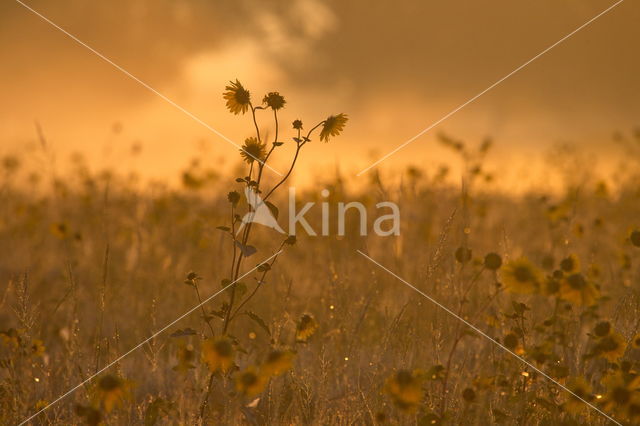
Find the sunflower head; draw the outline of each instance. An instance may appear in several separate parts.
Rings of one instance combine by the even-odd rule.
[[[5,345],[14,348],[18,348],[22,341],[19,331],[14,328],[11,328],[5,331],[0,331],[0,338]]]
[[[278,110],[284,107],[286,102],[283,96],[276,92],[271,92],[265,95],[263,99],[263,103],[274,110]]]
[[[407,370],[400,370],[387,379],[385,385],[385,392],[389,395],[396,406],[401,410],[409,412],[415,411],[421,402],[423,395],[422,385],[423,379],[417,371],[412,372]]]
[[[75,413],[79,416],[83,418],[87,425],[92,426],[96,426],[101,424],[102,419],[102,415],[99,410],[88,405],[85,406],[80,404],[76,404],[74,408]]]
[[[598,290],[594,284],[586,279],[583,274],[575,273],[562,279],[560,285],[560,296],[561,298],[577,305],[586,306],[591,306],[595,304],[600,294]]]
[[[579,260],[575,254],[571,254],[560,262],[560,267],[563,272],[568,274],[577,273],[580,268]]]
[[[577,377],[569,380],[567,388],[571,391],[567,401],[563,404],[563,408],[568,412],[576,414],[583,412],[587,406],[583,401],[591,401],[593,398],[591,385],[582,377]]]
[[[292,122],[293,129],[300,130],[302,130],[303,126],[303,124],[301,120],[297,119]]]
[[[606,359],[611,362],[614,362],[623,356],[626,350],[626,343],[624,337],[615,331],[612,331],[600,339],[594,348],[594,354],[598,357]]]
[[[231,81],[225,88],[223,96],[226,101],[226,105],[230,112],[237,115],[241,113],[244,114],[248,109],[250,105],[250,92],[244,88],[237,78],[235,82]]]
[[[248,368],[236,375],[235,380],[236,389],[244,395],[251,397],[257,395],[263,391],[267,381],[267,379],[256,371],[255,367],[249,366]]]
[[[502,279],[506,289],[512,293],[525,294],[529,294],[536,293],[540,288],[541,278],[541,274],[536,267],[525,258],[521,258],[510,262],[502,269]]]
[[[636,334],[633,338],[631,342],[633,348],[638,349],[640,349],[640,334]]]
[[[490,270],[495,271],[499,269],[502,265],[502,258],[496,253],[490,253],[485,256],[484,263],[484,267],[485,267]]]
[[[598,337],[603,337],[607,336],[610,332],[611,330],[611,326],[610,322],[606,321],[602,321],[598,323],[597,323],[595,327],[594,328],[594,334]]]
[[[96,396],[98,401],[104,408],[106,412],[110,412],[113,408],[123,402],[123,400],[129,397],[130,383],[114,375],[107,375],[100,378],[96,387]]]
[[[323,141],[328,142],[329,138],[334,136],[338,136],[342,131],[348,120],[347,114],[341,113],[339,114],[330,116],[324,121],[320,135],[320,140]]]
[[[291,351],[286,351],[277,350],[270,352],[265,361],[261,367],[261,372],[268,376],[277,376],[283,373],[291,368],[294,355]]]
[[[464,389],[462,393],[462,397],[465,402],[470,403],[475,402],[477,397],[476,393],[474,389],[468,387]]]
[[[314,318],[314,317],[309,314],[304,314],[300,319],[297,325],[296,332],[296,341],[302,343],[307,341],[316,331],[318,327],[318,324]]]
[[[638,391],[640,388],[640,376],[632,374],[627,374],[620,371],[602,378],[602,382],[608,390],[602,402],[605,409],[630,407],[632,405],[636,406],[640,403],[638,400]],[[631,412],[628,414],[636,414]]]
[[[225,338],[220,338],[215,340],[211,339],[205,340],[202,345],[202,358],[212,372],[220,371],[225,372],[231,368],[234,364],[234,354],[235,352],[232,344],[230,340]]]
[[[240,151],[241,156],[246,162],[250,164],[257,160],[257,161],[262,162],[266,155],[266,150],[265,145],[261,143],[254,137],[250,137],[245,140],[245,142]]]

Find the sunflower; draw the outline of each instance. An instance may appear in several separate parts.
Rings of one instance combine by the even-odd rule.
[[[515,333],[510,333],[504,336],[503,344],[506,348],[518,355],[522,355],[526,352],[523,347],[520,343],[520,339],[518,337]]]
[[[484,267],[490,270],[495,271],[499,269],[502,265],[502,258],[496,253],[490,253],[485,256],[484,263]]]
[[[465,402],[470,403],[475,402],[477,396],[475,391],[471,388],[465,388],[462,393],[462,397]]]
[[[633,348],[638,349],[640,349],[640,334],[636,334],[633,338],[631,342]]]
[[[262,163],[266,155],[265,144],[260,143],[255,137],[250,137],[245,140],[245,142],[240,151],[240,153],[244,160],[245,161],[250,164],[257,160]]]
[[[599,292],[595,285],[586,279],[582,274],[574,273],[563,278],[560,283],[560,297],[565,300],[577,305],[586,306],[593,306],[599,296]]]
[[[263,99],[263,103],[268,104],[266,105],[274,110],[278,110],[284,107],[286,102],[283,96],[282,96],[277,92],[271,92],[265,95]]]
[[[557,294],[560,288],[560,284],[558,280],[552,276],[551,277],[547,277],[547,278],[544,282],[542,288],[542,293],[547,296],[553,296]]]
[[[225,372],[231,368],[234,364],[234,349],[230,340],[225,338],[220,338],[215,340],[211,339],[205,340],[202,345],[202,359],[209,367],[210,371],[215,372],[219,370]]]
[[[505,287],[509,292],[521,294],[530,294],[538,292],[540,288],[541,278],[541,274],[537,268],[525,258],[521,258],[510,262],[503,268],[501,276]]]
[[[578,257],[574,254],[572,254],[560,261],[560,267],[563,272],[569,274],[577,273],[580,269],[580,265]]]
[[[608,335],[611,331],[611,326],[610,322],[606,321],[602,321],[598,323],[597,323],[595,327],[594,328],[594,334],[598,337],[604,337]]]
[[[266,360],[262,365],[260,370],[264,375],[269,376],[277,376],[283,373],[288,370],[292,368],[292,362],[295,355],[289,351],[282,351],[276,350],[269,353]]]
[[[385,387],[385,391],[391,398],[394,404],[399,408],[404,411],[412,412],[418,407],[423,397],[422,384],[423,380],[420,374],[416,371],[412,372],[407,370],[400,370],[386,380]]]
[[[559,222],[567,219],[571,208],[568,202],[561,203],[563,204],[549,206],[547,209],[546,214],[551,224],[555,224]]]
[[[322,129],[320,135],[320,140],[323,141],[328,142],[329,138],[340,134],[344,128],[348,119],[347,115],[343,113],[340,114],[329,116],[323,123]]]
[[[236,389],[244,395],[251,397],[260,393],[264,390],[267,380],[263,375],[257,373],[255,367],[249,366],[248,368],[236,375],[235,380]]]
[[[236,82],[230,81],[230,85],[226,86],[223,96],[226,101],[226,105],[230,112],[236,115],[240,113],[244,114],[248,109],[250,105],[250,92],[244,88],[240,82],[236,78]]]
[[[303,128],[303,124],[301,120],[297,119],[293,121],[292,124],[293,129],[300,130]]]
[[[603,378],[602,383],[606,386],[607,391],[602,400],[603,405],[605,409],[620,408],[635,406],[639,404],[638,395],[640,388],[640,376],[621,372],[617,372]]]
[[[95,396],[106,412],[110,412],[115,406],[120,404],[126,398],[130,396],[130,384],[125,380],[113,375],[106,375],[99,380],[95,389]]]
[[[615,331],[611,331],[603,337],[600,338],[593,349],[593,355],[597,357],[604,358],[613,363],[623,356],[626,350],[626,343],[624,337]]]
[[[100,411],[88,405],[84,406],[77,403],[74,408],[75,413],[79,416],[83,418],[87,425],[92,426],[96,426],[100,424],[102,420],[102,416]]]
[[[567,400],[562,406],[566,411],[575,414],[581,413],[587,406],[584,401],[590,402],[593,398],[591,385],[582,377],[577,377],[570,380],[567,387],[571,392],[571,394]]]
[[[32,342],[31,349],[31,355],[35,357],[44,357],[46,350],[46,349],[43,342],[42,341],[38,339],[34,339]]]
[[[11,328],[5,331],[0,331],[0,338],[4,344],[9,347],[17,348],[21,345],[22,339],[19,331],[14,328]]]
[[[297,326],[296,331],[296,342],[305,342],[317,331],[318,325],[315,319],[309,314],[304,314],[300,319]]]

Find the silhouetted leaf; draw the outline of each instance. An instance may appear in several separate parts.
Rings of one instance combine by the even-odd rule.
[[[270,329],[262,318],[253,312],[251,311],[247,311],[246,314],[264,330],[270,336],[271,336]]]
[[[174,332],[169,336],[171,337],[183,337],[197,334],[196,331],[190,328],[186,328],[183,330],[184,329],[179,329]]]
[[[245,245],[237,241],[235,241],[236,246],[240,249],[241,253],[246,257],[249,257],[257,252],[257,249],[253,246],[249,245]]]

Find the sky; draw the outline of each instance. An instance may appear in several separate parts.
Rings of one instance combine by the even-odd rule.
[[[350,120],[344,134],[327,144],[315,140],[302,155],[299,175],[309,179],[332,173],[336,168],[354,175],[508,74],[616,2],[612,0],[502,0],[398,1],[394,2],[298,0],[287,1],[129,0],[90,2],[79,0],[25,0],[24,3],[239,145],[252,132],[249,116],[234,116],[226,112],[222,93],[229,80],[238,78],[259,101],[266,92],[279,91],[288,101],[280,119],[286,128],[297,117],[312,125],[335,113],[348,113]],[[15,1],[9,0],[0,3],[0,154],[26,152],[37,148],[36,122],[61,163],[73,152],[83,153],[92,168],[134,168],[147,177],[173,180],[195,155],[215,167],[228,167],[238,162],[237,148]],[[496,170],[528,166],[535,160],[543,170],[551,144],[572,142],[601,162],[621,153],[612,141],[613,132],[630,133],[640,122],[640,58],[638,54],[640,3],[625,1],[378,165],[392,171],[412,165],[431,168],[451,158],[436,141],[440,131],[475,145],[488,136],[496,142],[490,161]],[[273,167],[284,171],[291,146],[287,143]],[[139,156],[131,156],[132,146],[142,147]],[[270,125],[267,115],[263,117],[264,130]]]

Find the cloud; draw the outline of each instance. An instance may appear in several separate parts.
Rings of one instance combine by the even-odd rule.
[[[272,1],[120,0],[105,2],[33,0],[30,5],[178,103],[235,138],[245,137],[241,122],[225,113],[220,94],[227,80],[240,77],[259,97],[264,91],[279,90],[288,98],[287,113],[319,121],[328,113],[348,112],[352,118],[347,135],[350,149],[388,151],[503,76],[607,7],[597,0],[546,0],[535,2],[453,0],[449,2],[388,2],[317,0]],[[175,138],[191,140],[212,136],[158,98],[14,2],[0,3],[0,87],[4,101],[0,106],[0,139],[5,146],[16,146],[33,133],[33,120],[38,119],[61,147],[91,150],[90,140],[110,128],[114,120],[122,121],[132,138],[152,139],[157,152],[166,152],[165,164],[175,160]],[[559,139],[601,140],[614,130],[636,126],[639,114],[640,61],[630,40],[640,38],[640,7],[626,2],[441,125],[443,129],[474,140],[491,133],[502,146],[532,145]],[[430,134],[407,149],[412,156],[430,149]],[[219,151],[227,154],[229,148],[220,141]]]

